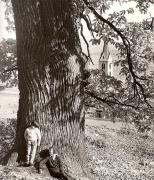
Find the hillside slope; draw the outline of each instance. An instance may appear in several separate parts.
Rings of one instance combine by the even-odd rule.
[[[93,180],[116,180],[114,179],[121,180],[154,180],[154,139],[150,137],[147,139],[144,138],[139,134],[133,131],[129,132],[129,133],[114,129],[108,128],[104,126],[99,127],[91,126],[86,126],[86,144],[88,155],[88,162],[90,170],[91,175]],[[40,180],[53,179],[46,175],[40,175],[36,172],[35,168],[15,167],[0,166],[0,179],[5,180],[19,180],[23,179],[28,180]]]

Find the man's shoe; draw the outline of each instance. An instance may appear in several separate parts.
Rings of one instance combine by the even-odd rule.
[[[25,167],[29,167],[30,165],[30,163],[27,163],[27,162],[22,165]]]

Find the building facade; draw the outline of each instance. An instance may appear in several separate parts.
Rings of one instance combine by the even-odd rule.
[[[113,63],[112,56],[109,49],[108,43],[104,42],[103,50],[100,56],[99,61],[99,69],[104,71],[105,74],[111,76],[113,76]]]

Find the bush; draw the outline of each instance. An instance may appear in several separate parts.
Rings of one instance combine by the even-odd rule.
[[[9,152],[14,144],[16,131],[16,119],[8,119],[5,121],[1,121],[0,128],[1,132],[0,130],[0,159],[3,159],[5,155]]]

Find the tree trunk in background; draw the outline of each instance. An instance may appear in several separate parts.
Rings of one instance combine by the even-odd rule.
[[[85,160],[84,135],[84,116],[83,93],[83,88],[81,83],[81,79],[84,67],[84,63],[81,57],[81,49],[76,22],[77,10],[74,4],[73,0],[12,0],[15,20],[17,43],[18,72],[20,96],[19,101],[19,108],[17,118],[17,136],[16,140],[17,144],[17,149],[19,160],[24,160],[26,147],[25,149],[24,133],[25,129],[30,122],[35,121],[39,122],[42,135],[42,140],[41,149],[48,148],[54,142],[55,149],[61,156],[65,164],[74,176],[83,176],[84,172],[83,172]]]

